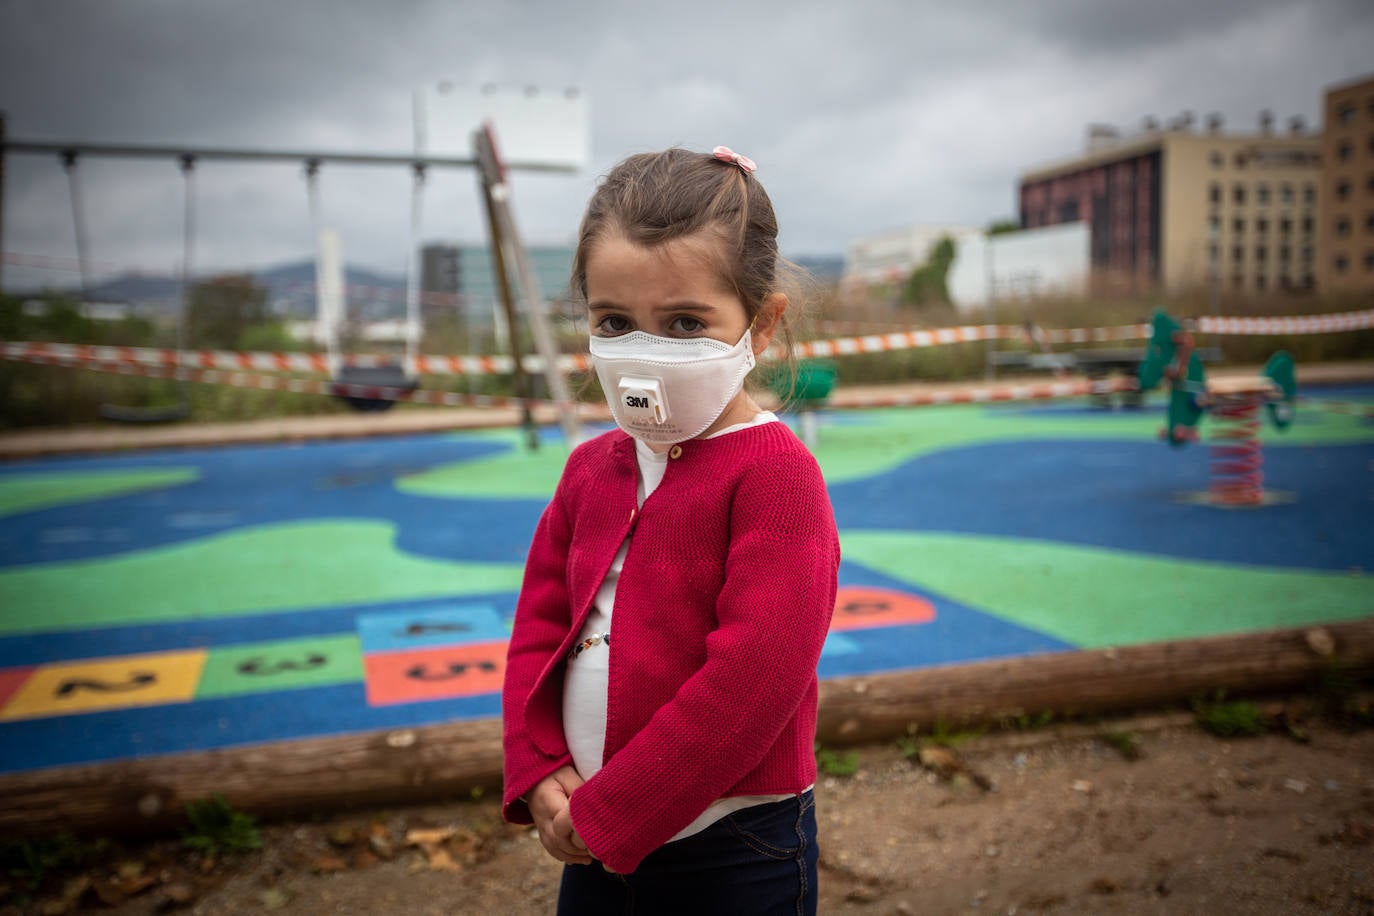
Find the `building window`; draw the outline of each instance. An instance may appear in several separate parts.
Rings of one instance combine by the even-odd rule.
[[[1344,273],[1348,266],[1348,261],[1345,255],[1338,255],[1334,258],[1333,265],[1336,273]]]
[[[1208,249],[1209,261],[1214,264],[1216,263],[1220,256],[1220,246],[1215,243],[1210,243]]]
[[[1267,260],[1267,248],[1264,246],[1258,246],[1255,250],[1255,255],[1256,261],[1262,263]]]
[[[1266,287],[1266,277],[1262,274],[1260,274],[1255,276],[1255,281],[1254,285],[1256,290],[1263,291]]]
[[[1307,234],[1311,234],[1314,227],[1314,219],[1310,216],[1305,216],[1302,221],[1302,231]]]
[[[1233,199],[1235,204],[1240,205],[1244,205],[1246,195],[1244,186],[1239,184],[1234,186],[1233,193]]]
[[[1256,230],[1261,233],[1267,233],[1270,224],[1266,218],[1259,218],[1256,222]]]
[[[1367,183],[1366,187],[1368,192],[1374,193],[1374,175],[1372,175],[1367,179]]]
[[[1243,246],[1234,246],[1232,253],[1232,261],[1238,264],[1243,262],[1244,258],[1244,250]]]
[[[1291,260],[1291,249],[1285,245],[1278,248],[1278,256],[1280,263],[1285,265]]]
[[[1344,238],[1349,236],[1351,228],[1350,221],[1344,217],[1336,219],[1335,228],[1335,232],[1338,237]]]
[[[1287,217],[1282,217],[1279,222],[1279,229],[1281,234],[1286,237],[1291,234],[1292,227],[1292,223],[1291,219]]]
[[[1304,246],[1301,250],[1301,259],[1305,264],[1309,264],[1313,261],[1314,251],[1313,247],[1309,246]]]
[[[1294,195],[1292,185],[1285,183],[1280,186],[1279,193],[1280,204],[1289,205],[1293,203]]]
[[[1234,165],[1237,169],[1246,167],[1247,162],[1247,158],[1245,154],[1238,151],[1234,156]]]
[[[1239,274],[1234,274],[1232,280],[1232,289],[1239,290],[1243,289],[1244,284],[1243,280],[1243,276]]]
[[[1209,201],[1214,204],[1220,204],[1222,197],[1221,186],[1217,183],[1210,183],[1209,190]]]
[[[1349,161],[1353,153],[1353,145],[1348,141],[1342,141],[1337,148],[1337,156],[1340,161]]]
[[[1337,110],[1337,118],[1342,125],[1348,125],[1352,123],[1355,115],[1355,106],[1347,104]]]
[[[1315,285],[1315,278],[1313,274],[1308,273],[1303,276],[1301,285],[1305,289],[1311,290]]]
[[[1367,272],[1374,272],[1374,251],[1367,251],[1364,258],[1365,268]]]
[[[1366,233],[1374,233],[1374,212],[1366,213],[1365,228]]]
[[[1269,203],[1269,185],[1261,183],[1263,184],[1258,185],[1256,191],[1257,203],[1261,205],[1265,205]]]
[[[1345,201],[1349,199],[1351,191],[1351,185],[1349,181],[1345,180],[1341,180],[1336,184],[1335,192],[1338,200]]]
[[[1222,168],[1224,160],[1222,154],[1216,150],[1212,150],[1209,154],[1209,160],[1212,167],[1217,168]]]
[[[1304,203],[1310,205],[1315,203],[1316,199],[1316,190],[1314,184],[1309,183],[1304,185],[1303,194]]]
[[[1245,221],[1239,217],[1232,220],[1232,231],[1236,234],[1243,234],[1245,227]]]

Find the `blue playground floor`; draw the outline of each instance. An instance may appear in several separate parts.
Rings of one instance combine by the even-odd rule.
[[[485,431],[344,442],[177,450],[27,461],[0,469],[0,773],[496,715],[508,628],[527,544],[567,453],[553,431],[535,454],[522,450],[516,432]],[[829,483],[845,551],[836,619],[819,671],[829,678],[1041,652],[1185,638],[1374,617],[1374,420],[1324,407],[1328,401],[1374,405],[1374,385],[1307,390],[1297,421],[1285,434],[1265,429],[1265,486],[1277,499],[1260,509],[1222,509],[1196,499],[1207,487],[1206,444],[1173,450],[1157,439],[1161,410],[1102,412],[1076,402],[822,412],[816,451]]]

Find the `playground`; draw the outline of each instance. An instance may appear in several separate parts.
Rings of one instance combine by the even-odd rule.
[[[496,717],[505,646],[527,542],[567,455],[556,428],[545,427],[541,449],[527,450],[515,430],[488,430],[282,445],[255,444],[20,460],[0,467],[0,741],[4,774]],[[826,680],[970,662],[1361,620],[1374,615],[1374,529],[1369,511],[1374,469],[1374,384],[1308,388],[1289,429],[1263,433],[1265,505],[1239,508],[1210,504],[1205,449],[1168,449],[1159,439],[1164,400],[1152,397],[1142,410],[1100,410],[1081,400],[818,412],[815,450],[829,483],[844,553],[835,621],[819,667]]]

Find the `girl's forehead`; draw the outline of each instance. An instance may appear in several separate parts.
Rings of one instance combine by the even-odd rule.
[[[733,292],[722,274],[721,242],[715,237],[698,235],[683,237],[652,246],[640,244],[618,233],[612,233],[601,239],[589,251],[586,266],[588,298],[595,299],[616,287],[631,286],[642,288],[646,286],[662,289],[676,287],[725,293]]]

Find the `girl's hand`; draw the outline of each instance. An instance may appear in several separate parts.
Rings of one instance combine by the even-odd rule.
[[[570,795],[584,782],[573,768],[564,766],[538,783],[529,796],[528,804],[542,844],[548,853],[556,859],[567,864],[591,864],[592,858],[573,829],[568,807]]]

